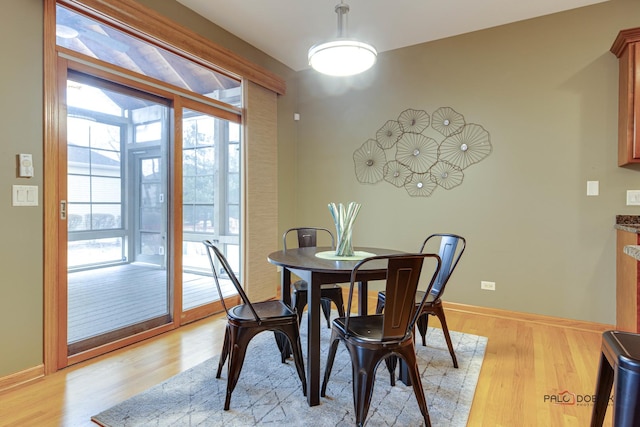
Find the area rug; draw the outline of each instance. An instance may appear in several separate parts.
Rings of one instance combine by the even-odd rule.
[[[350,426],[355,425],[351,380],[351,363],[344,343],[339,345],[326,395],[318,406],[308,407],[292,358],[282,365],[273,333],[261,333],[251,341],[240,377],[232,396],[229,411],[223,410],[226,387],[226,365],[220,379],[214,378],[219,358],[214,357],[168,380],[93,417],[92,421],[104,427],[165,426],[213,427],[222,426]],[[450,331],[459,366],[454,369],[441,329],[429,328],[427,334],[427,347],[422,347],[419,336],[416,350],[432,426],[466,426],[486,347],[487,338]],[[382,362],[377,371],[372,401],[366,422],[366,426],[423,426],[423,420],[412,389],[399,381],[392,388],[386,366]],[[321,339],[323,372],[330,333],[330,329],[322,327]],[[306,329],[304,320],[301,330],[303,349],[306,353]]]

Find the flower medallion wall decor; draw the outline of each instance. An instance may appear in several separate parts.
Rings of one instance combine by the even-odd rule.
[[[467,123],[462,115],[449,107],[440,107],[431,116],[423,110],[408,109],[402,112],[396,120],[388,120],[376,133],[376,139],[369,139],[353,153],[353,157],[356,177],[360,183],[374,184],[383,180],[397,187],[403,187],[411,197],[428,197],[439,187],[449,190],[461,184],[464,177],[463,170],[487,157],[492,151],[489,133],[481,126],[477,124]]]
[[[383,171],[386,160],[386,156],[385,152],[378,144],[376,140],[370,139],[363,144],[359,149],[355,151],[353,156],[358,180],[363,183],[375,183],[379,181],[383,178]]]

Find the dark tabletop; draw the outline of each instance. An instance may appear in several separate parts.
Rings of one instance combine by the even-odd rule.
[[[268,261],[275,265],[295,269],[329,273],[346,272],[350,272],[353,268],[361,259],[352,260],[334,260],[317,257],[315,254],[320,252],[331,251],[331,247],[309,247],[289,249],[275,252],[268,255]],[[402,254],[407,252],[390,249],[363,247],[355,247],[354,251],[362,251],[377,255]],[[363,270],[379,270],[386,269],[386,261],[374,261],[367,264]]]

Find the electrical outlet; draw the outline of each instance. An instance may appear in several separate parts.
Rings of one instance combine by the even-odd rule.
[[[485,281],[481,281],[481,289],[486,290],[490,290],[494,291],[495,289],[495,282]]]

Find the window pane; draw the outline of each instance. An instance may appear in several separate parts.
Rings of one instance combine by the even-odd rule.
[[[215,232],[214,223],[214,206],[203,206],[199,205],[195,207],[195,231],[211,233]]]
[[[226,245],[227,259],[233,271],[237,274],[240,270],[240,253],[238,245]]]
[[[186,204],[192,204],[196,203],[196,178],[192,176],[185,176],[183,179],[183,202],[186,206]]]
[[[195,124],[196,139],[196,144],[200,146],[212,146],[214,143],[215,119],[212,117],[199,115],[194,118],[195,119],[189,120]]]
[[[206,254],[204,246],[200,241],[195,242],[183,241],[183,258],[188,261],[189,267],[194,268],[198,268],[204,270],[210,269],[210,266],[207,254]]]
[[[68,195],[67,199],[69,203],[80,202],[91,203],[91,194],[90,177],[86,176],[68,175],[67,179],[68,189]]]
[[[229,172],[239,172],[240,168],[240,153],[238,144],[230,144],[228,148],[228,158]]]
[[[195,230],[195,206],[187,205],[183,205],[183,230],[186,232],[190,232]]]
[[[151,234],[144,233],[140,233],[141,243],[141,253],[145,255],[164,255],[164,251],[163,240],[159,234],[155,233],[149,233]]]
[[[205,148],[196,148],[197,158],[197,174],[212,174],[216,171],[215,162],[215,152],[213,147],[209,147]]]
[[[56,7],[57,26],[62,31],[57,31],[56,44],[87,56],[93,57],[136,73],[157,79],[170,85],[236,106],[241,107],[240,81],[227,75],[214,71],[159,47],[133,37],[108,25],[83,16],[61,6]],[[91,96],[73,98],[74,105],[82,104],[83,108],[114,106],[114,102],[91,103]],[[113,110],[108,111],[113,114]]]
[[[118,126],[98,122],[90,124],[90,143],[92,148],[103,149],[114,151],[120,151],[120,126]]]
[[[229,230],[228,228],[228,233],[232,235],[239,235],[240,227],[240,214],[238,205],[229,205],[228,210],[229,221],[228,224]]]
[[[92,206],[92,213],[84,219],[91,224],[91,230],[97,230],[118,229],[122,228],[121,223],[121,205],[117,204],[102,205],[94,204]]]
[[[92,122],[88,120],[83,118],[73,117],[68,117],[67,122],[67,142],[71,149],[71,145],[76,145],[85,147],[89,147],[90,143],[90,127]]]
[[[185,177],[195,175],[196,171],[196,153],[195,149],[185,149],[183,152],[183,174]]]
[[[123,239],[118,237],[112,238],[98,239],[73,241],[68,241],[68,268],[76,267],[93,264],[122,261],[123,255]]]
[[[239,144],[240,140],[240,125],[237,123],[231,123],[231,121],[228,125],[229,133],[228,139],[230,143],[234,142]]]
[[[196,202],[200,204],[208,203],[213,205],[214,201],[214,176],[196,176]]]
[[[112,151],[93,149],[89,151],[90,156],[91,172],[93,175],[97,175],[119,177],[121,176],[121,170],[120,151]]]
[[[69,203],[67,207],[68,214],[67,215],[67,226],[69,232],[76,231],[83,231],[90,230],[90,223],[85,220],[85,218],[89,217],[91,206],[88,204],[83,204]]]
[[[91,178],[91,195],[93,203],[108,202],[121,202],[121,182],[120,178],[100,177],[95,176]]]
[[[67,83],[67,105],[70,107],[76,107],[96,112],[100,112],[115,116],[122,116],[123,112],[121,108],[114,102],[112,97],[107,96],[106,92],[98,88],[75,81],[69,80]]]
[[[240,194],[240,179],[239,174],[235,173],[227,175],[228,183],[228,199],[231,201],[235,201],[239,200]]]
[[[239,276],[240,257],[239,244],[240,208],[240,141],[230,141],[230,138],[239,138],[239,125],[201,112],[185,109],[183,113],[183,224],[183,283],[195,283],[194,275],[199,274],[208,275],[210,267],[201,241],[205,239],[211,240],[224,254]],[[183,288],[183,309],[188,309],[218,299],[217,295],[211,294],[208,298],[196,299],[193,292],[186,284]]]
[[[135,143],[157,141],[161,139],[162,135],[162,122],[155,122],[153,123],[149,123],[137,125],[135,128]]]

